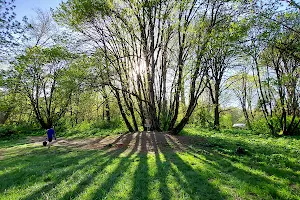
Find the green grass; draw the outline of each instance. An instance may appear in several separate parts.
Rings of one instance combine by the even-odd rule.
[[[81,128],[70,129],[64,132],[62,131],[58,131],[57,136],[58,134],[58,137],[78,138],[82,138],[93,137],[102,136],[115,135],[123,133],[127,131],[127,129],[123,127],[113,128],[104,128],[106,129],[100,128],[90,128],[84,129],[80,127]]]
[[[212,132],[194,128],[192,129],[185,129],[184,134],[194,137],[202,137],[204,141],[198,144],[192,143],[187,152],[160,151],[160,153],[143,153],[137,152],[136,146],[128,150],[121,148],[115,151],[99,150],[84,150],[62,147],[54,147],[49,150],[32,144],[26,144],[26,140],[20,140],[0,142],[0,154],[4,155],[0,161],[0,199],[145,199],[300,199],[300,138],[275,138],[262,135],[254,135],[249,132],[235,131]],[[239,155],[235,151],[239,145],[247,151],[244,155]],[[168,141],[172,144],[175,145],[172,141]]]

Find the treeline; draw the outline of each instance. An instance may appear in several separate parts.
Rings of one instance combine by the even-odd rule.
[[[102,121],[108,124],[115,120],[119,124],[123,123],[130,132],[143,130],[147,120],[151,122],[153,131],[169,131],[177,135],[189,122],[219,130],[224,120],[233,122],[244,121],[249,129],[266,125],[269,132],[275,135],[290,135],[299,134],[300,120],[299,116],[300,40],[300,21],[299,5],[294,1],[282,1],[276,0],[263,2],[259,1],[221,0],[195,0],[169,1],[157,0],[135,1],[83,0],[68,0],[50,12],[38,11],[36,19],[24,22],[24,29],[18,34],[27,39],[19,40],[14,54],[5,58],[10,61],[9,68],[1,72],[1,88],[0,123],[17,123],[37,124],[43,128],[48,128],[54,125],[72,127],[85,121],[91,122]],[[16,42],[14,33],[5,43]],[[1,27],[8,33],[13,30],[9,27]]]

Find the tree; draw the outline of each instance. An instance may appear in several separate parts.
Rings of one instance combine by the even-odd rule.
[[[46,47],[55,44],[54,40],[56,35],[59,33],[59,30],[49,11],[44,11],[40,9],[36,9],[36,17],[32,19],[31,18],[28,24],[27,23],[28,28],[26,32],[29,39],[29,46],[33,46],[37,45]]]
[[[11,114],[16,105],[17,101],[17,93],[18,87],[17,83],[18,77],[14,76],[14,74],[12,71],[2,70],[1,69],[0,78],[0,100],[1,98],[0,105],[0,124],[4,124],[7,120]]]
[[[124,121],[130,131],[138,131],[138,115],[143,125],[146,118],[151,120],[153,130],[168,130],[178,134],[187,123],[196,106],[198,98],[203,92],[207,82],[207,76],[208,65],[203,61],[209,43],[217,26],[227,20],[236,6],[244,9],[243,5],[237,1],[209,1],[201,2],[196,0],[182,1],[121,1],[117,3],[109,1],[86,1],[70,0],[61,4],[59,9],[54,13],[57,21],[72,28],[80,33],[88,40],[94,43],[97,50],[102,53],[101,61],[104,68],[104,77],[109,77],[104,84],[109,86],[114,94]],[[189,91],[185,112],[182,119],[178,119],[178,115],[185,97],[185,91]],[[229,29],[224,25],[221,29]]]
[[[253,100],[257,94],[254,92],[256,91],[255,84],[253,76],[249,74],[249,69],[248,71],[247,66],[244,65],[240,67],[243,68],[235,74],[229,78],[227,82],[229,89],[231,89],[241,105],[245,120],[248,128],[251,129],[251,124],[254,118],[253,109],[253,104],[254,104]]]
[[[285,135],[293,134],[297,128],[299,124],[296,120],[298,116],[297,110],[299,109],[297,89],[298,70],[299,54],[299,50],[297,46],[299,35],[299,25],[300,16],[298,11],[277,11],[273,4],[271,7],[266,6],[268,9],[260,11],[262,16],[263,17],[255,15],[255,20],[252,20],[255,24],[251,30],[252,37],[248,47],[248,52],[252,59],[254,77],[256,80],[258,91],[259,100],[258,105],[262,111],[267,124],[271,132],[276,136],[279,132]],[[292,112],[288,112],[288,110],[295,110]]]
[[[274,111],[278,116],[280,124],[281,133],[285,135],[292,135],[297,128],[300,123],[300,120],[295,117],[299,117],[299,96],[297,93],[297,88],[299,88],[299,80],[300,70],[299,65],[300,61],[290,54],[289,50],[281,47],[281,43],[289,43],[289,41],[292,46],[295,42],[293,38],[293,33],[289,32],[281,37],[278,37],[276,42],[265,49],[261,57],[262,63],[271,69],[275,74],[271,79],[276,89],[277,93],[276,97],[280,98],[274,104]],[[288,122],[288,116],[291,116],[291,120]],[[299,55],[300,52],[296,52],[295,55]]]
[[[226,87],[222,87],[226,74],[229,69],[233,69],[236,64],[236,60],[240,55],[240,51],[239,53],[240,46],[238,43],[246,38],[247,32],[249,28],[246,20],[238,20],[234,19],[236,15],[241,15],[243,11],[238,10],[237,12],[235,10],[228,13],[224,11],[222,24],[219,24],[215,31],[212,33],[213,35],[208,46],[208,50],[205,56],[205,61],[209,67],[208,76],[209,81],[208,86],[212,103],[214,107],[214,129],[218,130],[220,125],[220,97],[222,92],[228,88]]]
[[[16,13],[14,13],[15,6],[14,3],[15,0],[0,0],[0,44],[1,56],[0,61],[3,62],[5,57],[6,57],[11,53],[11,49],[19,45],[18,40],[20,38],[24,35],[21,34],[24,33],[25,27],[21,25],[21,23],[15,20],[16,16]],[[26,22],[26,17],[25,16],[22,20]]]
[[[70,67],[71,59],[74,59],[74,55],[70,53],[64,48],[57,46],[50,48],[44,48],[36,46],[26,50],[26,54],[18,57],[14,65],[14,69],[17,77],[19,77],[19,86],[20,93],[27,96],[34,112],[37,120],[43,128],[48,128],[52,126],[64,115],[70,102],[73,90],[78,86],[74,82],[75,77]]]

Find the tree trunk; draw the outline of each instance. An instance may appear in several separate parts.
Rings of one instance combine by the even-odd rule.
[[[190,117],[192,114],[196,106],[197,98],[192,98],[188,107],[185,115],[181,121],[180,121],[176,127],[172,129],[172,133],[176,135],[179,134],[179,133],[184,127],[188,122]]]
[[[181,92],[181,103],[183,107],[184,109],[186,105],[185,102],[186,104],[185,96],[184,81],[182,81]]]
[[[220,128],[220,116],[219,105],[220,89],[220,80],[216,80],[215,82],[214,99],[214,125],[213,129],[215,130],[219,130]]]
[[[219,130],[220,128],[220,118],[219,105],[217,100],[214,106],[214,125],[213,129],[215,130]]]
[[[131,125],[127,118],[126,114],[121,103],[120,95],[118,90],[117,89],[113,91],[115,91],[115,96],[117,100],[120,112],[123,119],[129,131],[130,132],[134,132],[134,130]]]
[[[105,103],[104,109],[103,112],[103,120],[104,118],[104,110],[105,112],[105,117],[107,122],[110,122],[111,117],[110,116],[110,109],[108,96],[106,92],[105,87],[102,87],[103,95]]]
[[[110,122],[111,119],[110,114],[110,109],[109,102],[110,101],[106,100],[105,105],[105,110],[106,118],[107,122]]]
[[[251,131],[251,128],[252,130],[251,125],[248,112],[246,108],[246,105],[243,105],[242,108],[246,122],[247,126]]]
[[[0,124],[4,124],[7,120],[8,119],[11,112],[8,112],[8,111],[4,113],[3,117],[0,117]]]

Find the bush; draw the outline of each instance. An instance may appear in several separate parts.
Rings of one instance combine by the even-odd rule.
[[[104,120],[100,120],[93,122],[84,121],[77,125],[73,127],[65,127],[65,129],[64,130],[60,129],[56,129],[57,132],[59,137],[63,136],[64,137],[76,137],[99,136],[112,135],[121,133],[126,132],[127,128],[126,128],[121,120],[122,119],[116,118],[115,120],[115,118],[108,122]]]
[[[282,128],[280,124],[280,119],[277,117],[273,117],[271,120],[271,122],[273,125],[275,129],[276,133],[278,133],[278,135],[281,135],[282,133]],[[298,127],[294,128],[294,132],[293,133],[289,133],[289,135],[300,135],[300,125],[299,123]],[[292,116],[287,116],[287,126],[289,126],[290,125],[292,120]],[[297,116],[294,121],[294,125],[296,125],[296,124],[299,120],[299,119]]]
[[[220,127],[223,128],[228,129],[232,128],[232,115],[229,113],[225,113],[227,114],[221,115],[220,120]]]
[[[195,124],[203,128],[209,128],[213,126],[213,116],[211,112],[210,113],[209,105],[203,104],[202,106],[202,104],[196,108],[190,119],[191,124]]]
[[[118,118],[116,118],[109,121],[109,122],[105,120],[99,120],[93,123],[92,126],[92,127],[100,129],[107,129],[118,128],[123,126],[123,122]]]
[[[266,120],[262,117],[258,119],[255,119],[252,123],[252,128],[254,132],[261,134],[263,133],[264,134],[266,133],[271,134],[271,131],[268,126]],[[270,124],[271,122],[275,129],[275,131],[279,136],[280,134],[282,129],[280,124],[280,120],[278,117],[274,117],[270,119]],[[300,135],[300,123],[297,128],[295,128],[293,133],[290,133],[290,135]],[[287,116],[287,125],[289,126],[292,120],[292,116]],[[297,123],[299,119],[299,118],[296,117],[295,122]]]
[[[7,138],[11,137],[11,136],[16,134],[16,130],[11,127],[7,126],[0,126],[0,138]]]
[[[45,134],[44,130],[38,127],[36,127],[28,125],[14,125],[16,126],[10,125],[4,125],[0,126],[0,138],[6,138],[4,139],[12,138],[16,138],[21,136],[30,135],[41,135]]]
[[[261,119],[257,119],[253,120],[252,124],[251,125],[252,130],[256,133],[259,134],[269,134],[270,132],[269,128],[265,119],[263,118],[259,118]]]

